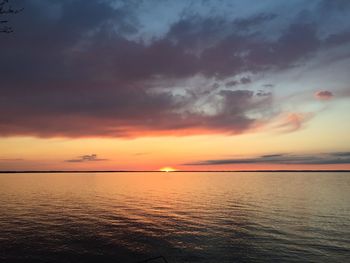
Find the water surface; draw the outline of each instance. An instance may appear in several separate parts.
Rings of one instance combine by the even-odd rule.
[[[350,173],[197,173],[128,173],[0,174],[0,262],[134,262],[154,256],[164,255],[170,263],[185,262],[349,262],[350,256]]]

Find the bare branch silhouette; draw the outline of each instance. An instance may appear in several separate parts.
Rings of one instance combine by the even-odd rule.
[[[0,33],[12,33],[13,31],[12,27],[8,25],[9,20],[7,18],[3,19],[2,18],[4,15],[5,17],[9,15],[16,14],[22,11],[24,9],[16,9],[11,6],[9,2],[9,0],[0,0]]]

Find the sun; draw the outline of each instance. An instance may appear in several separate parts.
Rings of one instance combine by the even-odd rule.
[[[171,167],[164,167],[162,168],[158,171],[165,172],[173,172],[177,170]]]

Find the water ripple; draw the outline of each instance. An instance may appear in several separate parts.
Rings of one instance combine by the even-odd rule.
[[[162,254],[171,262],[321,262],[325,261],[344,262],[350,257],[350,174],[309,173],[305,174],[237,173],[177,173],[170,176],[158,173],[119,174],[0,174],[0,262],[134,262],[149,257]]]

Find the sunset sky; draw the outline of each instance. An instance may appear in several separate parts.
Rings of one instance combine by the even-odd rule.
[[[171,167],[180,170],[321,169],[350,169],[350,0],[309,0],[191,1],[44,0],[9,1],[14,8],[24,8],[20,13],[8,16],[13,33],[0,33],[0,170],[158,170],[163,167]]]

